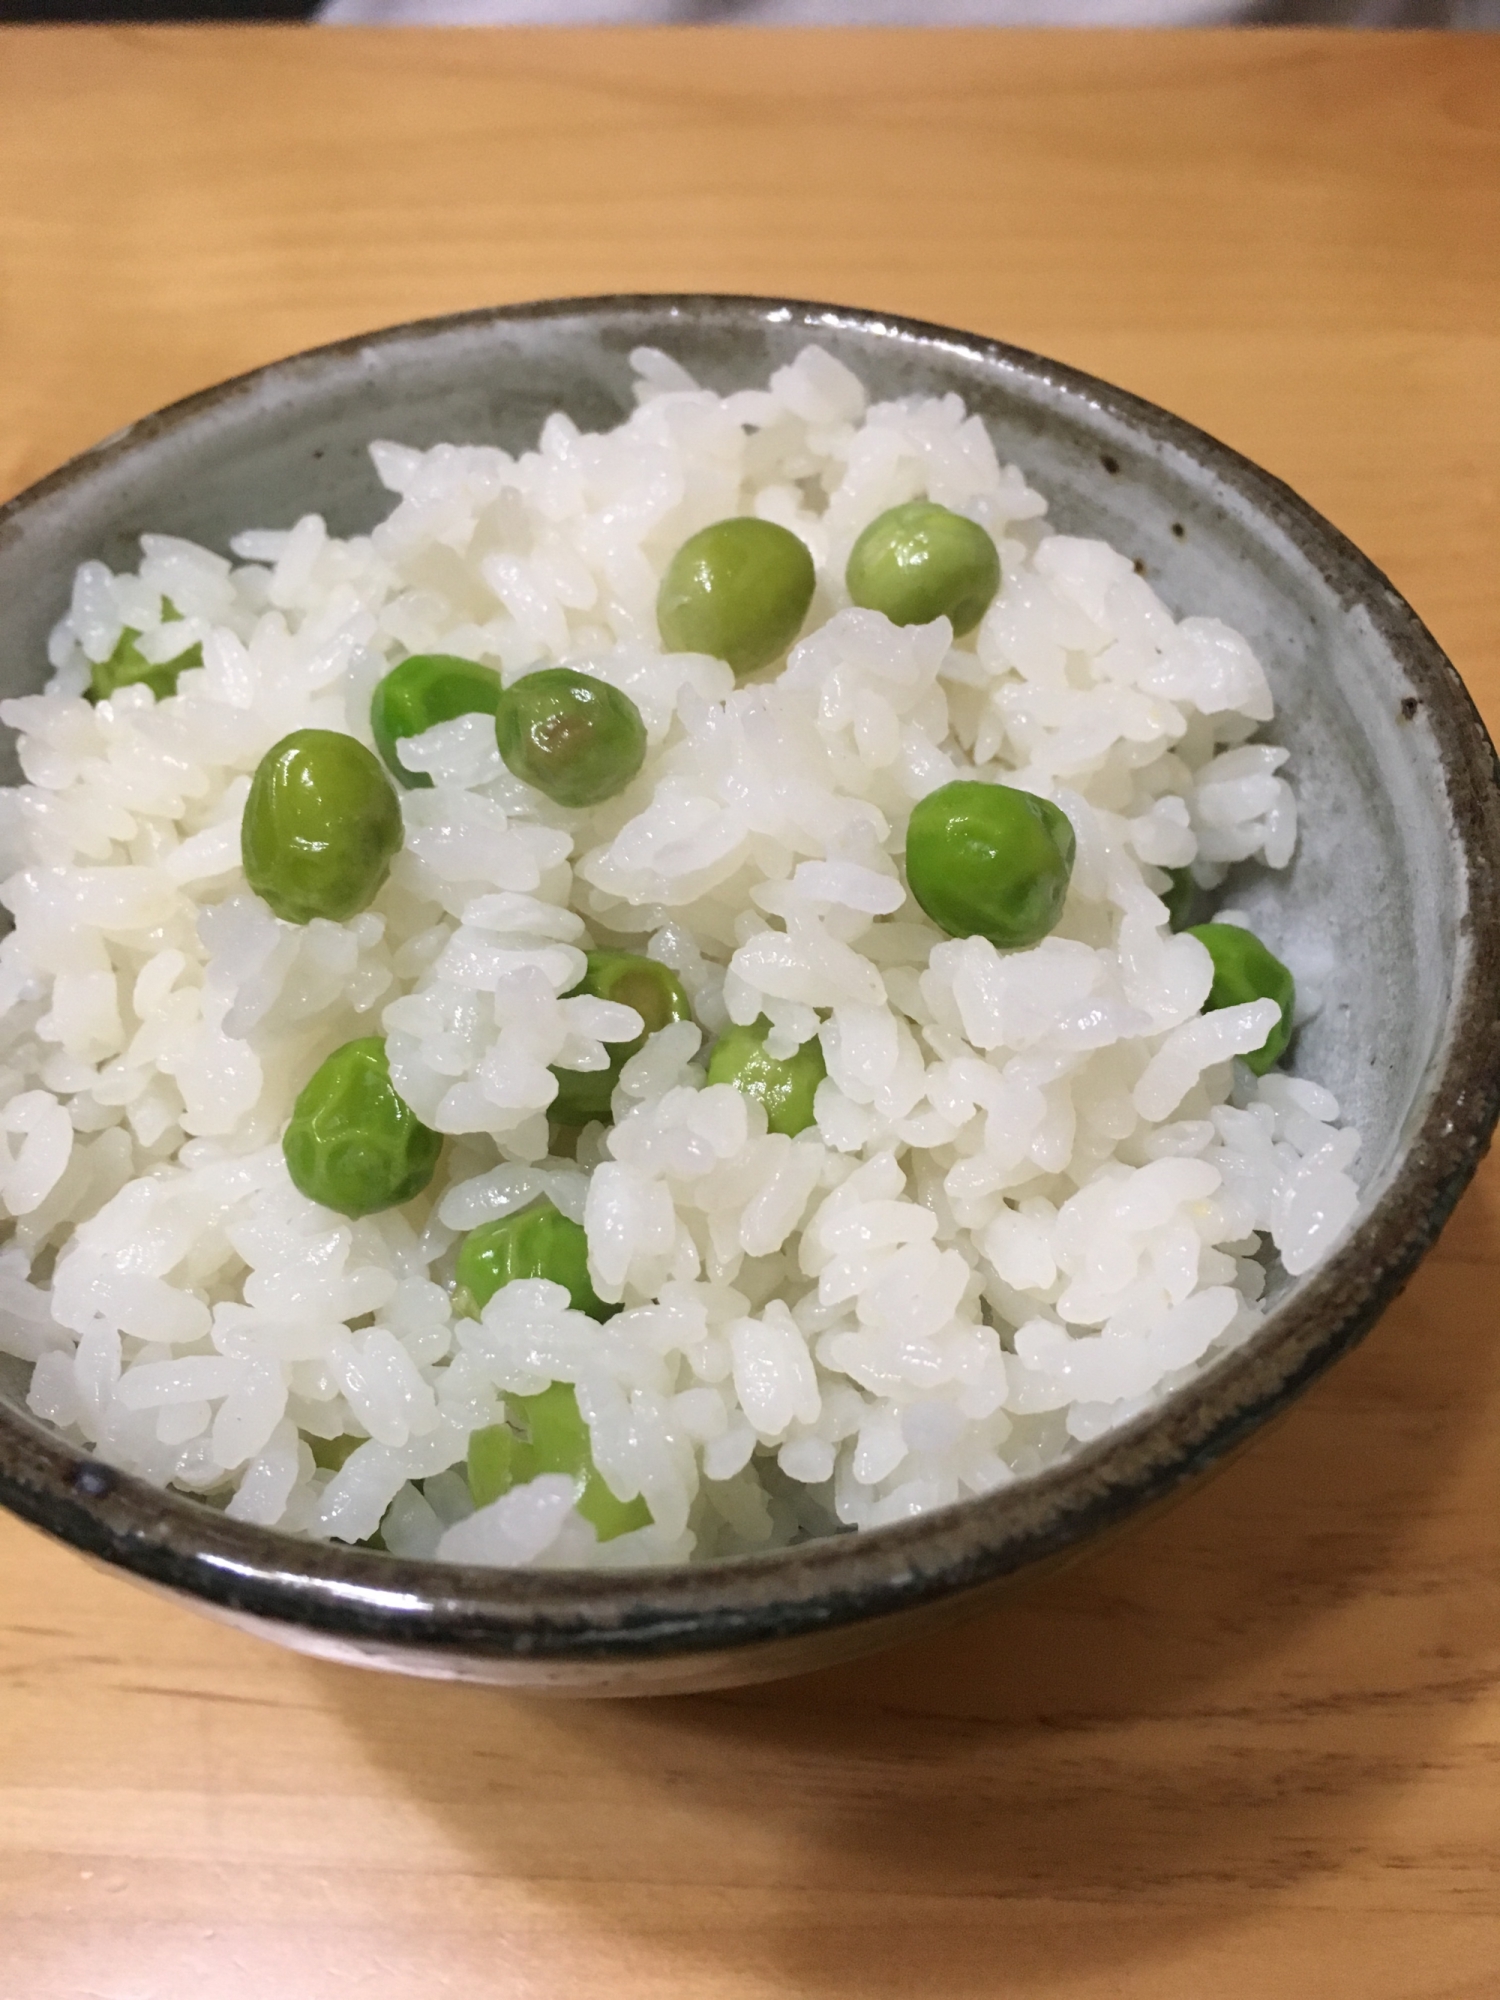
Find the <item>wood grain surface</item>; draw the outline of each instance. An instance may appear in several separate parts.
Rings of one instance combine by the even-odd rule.
[[[1500,1173],[1486,1169],[1419,1277],[1366,1344],[1214,1485],[1101,1556],[960,1633],[782,1687],[657,1704],[568,1706],[365,1675],[283,1655],[140,1592],[12,1522],[0,1526],[0,1990],[32,2000],[302,2000],[501,1995],[523,2000],[936,2000],[1419,2000],[1500,1994],[1500,1286]],[[693,287],[807,294],[904,310],[1005,336],[1111,377],[1206,426],[1288,479],[1386,567],[1449,648],[1493,725],[1500,722],[1500,38],[666,32],[478,35],[278,30],[0,31],[0,489],[9,490],[150,407],[291,349],[416,315],[553,293]]]

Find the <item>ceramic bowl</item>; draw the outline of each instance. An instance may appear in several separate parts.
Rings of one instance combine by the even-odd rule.
[[[647,296],[540,303],[417,323],[300,355],[175,404],[79,457],[0,510],[1,687],[10,695],[42,683],[47,629],[65,607],[73,567],[88,557],[131,568],[141,530],[177,532],[221,549],[242,525],[279,526],[318,510],[339,534],[368,528],[387,504],[365,454],[371,437],[527,446],[556,406],[587,428],[614,424],[630,407],[628,354],[641,342],[665,347],[716,389],[754,382],[816,339],[858,370],[878,396],[956,390],[1050,501],[1058,528],[1105,537],[1134,557],[1172,608],[1219,615],[1246,633],[1267,666],[1300,795],[1302,835],[1291,869],[1233,885],[1273,949],[1329,967],[1326,1004],[1297,1036],[1294,1066],[1331,1087],[1363,1135],[1358,1219],[1328,1262],[1299,1281],[1271,1270],[1271,1308],[1259,1333],[1166,1402],[1038,1477],[895,1526],[689,1569],[604,1573],[508,1572],[416,1562],[240,1525],[190,1498],[156,1490],[85,1455],[27,1415],[19,1363],[0,1379],[0,1498],[19,1514],[106,1563],[287,1645],[404,1671],[589,1693],[677,1690],[763,1679],[874,1648],[926,1622],[972,1609],[1028,1569],[1066,1555],[1184,1486],[1283,1406],[1366,1331],[1430,1245],[1484,1151],[1497,1110],[1496,1022],[1500,1014],[1500,807],[1492,745],[1455,672],[1407,604],[1368,560],[1284,485],[1186,423],[1079,372],[990,340],[872,312],[747,298]]]

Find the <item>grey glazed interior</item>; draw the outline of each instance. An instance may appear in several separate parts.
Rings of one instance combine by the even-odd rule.
[[[41,683],[46,633],[83,558],[132,566],[140,530],[178,531],[220,547],[239,526],[283,526],[316,509],[341,533],[367,526],[385,504],[364,454],[370,437],[486,439],[523,448],[557,405],[587,426],[615,421],[627,405],[629,350],[644,339],[667,348],[717,388],[757,379],[815,337],[849,360],[880,394],[957,389],[1053,502],[1057,526],[1103,534],[1135,555],[1174,608],[1221,614],[1249,634],[1269,667],[1303,808],[1303,841],[1291,872],[1233,883],[1231,892],[1324,1003],[1295,1046],[1296,1065],[1331,1084],[1365,1135],[1361,1216],[1326,1264],[1280,1292],[1259,1334],[1153,1409],[1030,1479],[884,1528],[711,1563],[649,1570],[507,1571],[413,1561],[254,1527],[97,1462],[23,1413],[18,1364],[0,1379],[0,1503],[105,1562],[286,1644],[413,1673],[606,1695],[735,1685],[849,1657],[966,1610],[1145,1511],[1222,1458],[1366,1332],[1430,1245],[1486,1147],[1500,1101],[1500,799],[1493,748],[1457,676],[1411,610],[1356,550],[1277,481],[1177,419],[1073,370],[982,338],[851,310],[749,299],[649,297],[547,302],[393,330],[298,357],[149,417],[0,509],[0,688],[18,692]]]

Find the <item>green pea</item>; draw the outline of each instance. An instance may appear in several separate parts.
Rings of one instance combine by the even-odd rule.
[[[517,1279],[546,1279],[566,1287],[572,1307],[603,1322],[622,1308],[599,1300],[589,1275],[587,1240],[583,1227],[561,1214],[550,1200],[543,1198],[520,1211],[478,1226],[465,1237],[456,1262],[454,1308],[461,1316],[476,1316],[500,1288]]]
[[[530,1449],[536,1473],[560,1473],[572,1475],[582,1483],[577,1510],[595,1527],[601,1541],[650,1524],[651,1513],[643,1498],[619,1501],[595,1467],[588,1428],[580,1412],[572,1385],[556,1382],[537,1396],[511,1398],[530,1434]]]
[[[491,1504],[517,1484],[526,1483],[535,1475],[529,1464],[529,1445],[507,1423],[496,1423],[472,1432],[468,1441],[467,1474],[470,1494],[477,1509]]]
[[[550,667],[526,675],[502,692],[495,715],[499,752],[511,773],[565,807],[587,807],[617,795],[632,781],[645,759],[646,732],[639,710],[629,696],[605,682],[569,667]]]
[[[570,1070],[554,1066],[552,1072],[560,1087],[548,1113],[554,1123],[576,1127],[595,1121],[612,1122],[612,1096],[625,1062],[643,1047],[646,1037],[671,1023],[692,1018],[688,998],[677,976],[668,968],[643,956],[617,951],[589,951],[586,976],[568,995],[587,994],[633,1007],[646,1023],[643,1033],[627,1043],[606,1045],[610,1056],[608,1068],[595,1071]]]
[[[1250,931],[1237,925],[1210,922],[1190,928],[1185,934],[1196,938],[1209,950],[1215,974],[1204,1011],[1212,1011],[1265,998],[1277,1002],[1281,1016],[1262,1044],[1242,1058],[1255,1074],[1264,1074],[1277,1062],[1287,1046],[1292,1030],[1295,995],[1294,979],[1285,965]]]
[[[1167,908],[1170,928],[1175,932],[1183,929],[1196,895],[1196,887],[1190,866],[1167,870],[1169,885],[1161,898]]]
[[[397,796],[374,754],[350,735],[322,729],[301,729],[283,738],[264,756],[254,775],[242,818],[242,859],[247,882],[280,919],[305,924],[317,916],[341,922],[365,910],[386,880],[391,858],[402,846],[403,824]]]
[[[1002,950],[1032,946],[1052,930],[1062,914],[1077,845],[1071,824],[1056,805],[1014,787],[957,779],[919,800],[910,817],[906,855],[907,880],[913,896],[934,922],[954,937],[982,936]]]
[[[794,1136],[814,1124],[814,1100],[817,1087],[827,1073],[821,1045],[816,1037],[802,1044],[790,1058],[775,1058],[764,1047],[770,1023],[762,1016],[752,1026],[732,1026],[716,1042],[710,1058],[706,1077],[709,1084],[729,1083],[765,1107],[770,1132]]]
[[[425,654],[409,656],[384,676],[375,689],[371,705],[371,726],[378,751],[392,774],[407,788],[431,788],[431,774],[406,770],[396,748],[401,739],[421,734],[431,727],[473,712],[494,716],[502,693],[500,678],[496,671],[455,655]]]
[[[87,698],[94,702],[109,698],[123,685],[146,684],[158,701],[176,693],[179,675],[184,671],[201,667],[203,663],[202,645],[194,642],[168,661],[156,663],[147,660],[138,648],[139,631],[127,628],[122,633],[112,653],[105,661],[92,664]],[[162,619],[164,624],[179,621],[181,616],[169,599],[162,599]]]
[[[897,626],[926,624],[943,615],[948,618],[956,638],[977,626],[1001,585],[999,554],[990,535],[975,522],[929,500],[914,500],[886,511],[867,526],[853,546],[846,569],[846,584],[853,604],[882,612]]]
[[[336,1472],[342,1468],[354,1451],[369,1440],[364,1437],[345,1434],[334,1438],[326,1439],[311,1436],[307,1438],[315,1464],[322,1469]]]
[[[705,653],[725,661],[740,678],[772,662],[787,650],[802,629],[817,581],[811,555],[799,536],[780,526],[751,516],[719,521],[693,535],[680,547],[667,567],[657,598],[657,622],[667,651]]]
[[[522,1437],[507,1424],[489,1426],[471,1434],[468,1451],[469,1486],[476,1506],[486,1506],[512,1488],[545,1473],[560,1473],[575,1479],[578,1513],[593,1525],[601,1542],[651,1524],[651,1513],[643,1498],[620,1502],[596,1468],[587,1427],[571,1384],[555,1383],[538,1395],[506,1399],[529,1435]]]
[[[354,1219],[406,1203],[429,1185],[443,1144],[441,1136],[422,1123],[399,1096],[392,1082],[383,1038],[371,1036],[347,1042],[325,1059],[297,1096],[282,1147],[292,1182],[306,1197]]]

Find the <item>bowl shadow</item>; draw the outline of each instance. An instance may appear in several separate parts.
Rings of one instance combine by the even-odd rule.
[[[1029,1992],[1100,1963],[1153,1959],[1183,1935],[1232,1929],[1290,1887],[1344,1867],[1381,1868],[1399,1795],[1458,1732],[1495,1656],[1497,1598],[1480,1561],[1458,1562],[1454,1536],[1479,1535],[1496,1496],[1483,1427],[1500,1364],[1465,1253],[1500,1204],[1481,1177],[1455,1222],[1456,1257],[1433,1257],[1368,1342],[1218,1479],[1068,1572],[1050,1577],[969,1624],[851,1665],[733,1693],[625,1703],[547,1703],[465,1686],[414,1683],[304,1662],[369,1759],[436,1823],[480,1878],[511,1885],[678,1976],[698,1960],[739,1966],[746,1988],[820,1996]]]

